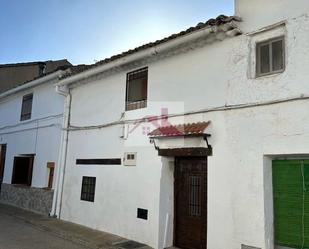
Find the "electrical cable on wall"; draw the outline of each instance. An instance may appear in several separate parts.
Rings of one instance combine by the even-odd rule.
[[[21,126],[24,126],[28,124],[35,123],[38,121],[44,121],[52,119],[60,118],[64,115],[62,114],[58,114],[56,115],[52,115],[36,119],[34,119],[27,121],[23,121],[22,123],[18,123],[13,125],[11,125],[0,127],[0,130],[2,130],[14,128]]]
[[[227,111],[258,107],[267,106],[297,101],[302,101],[309,100],[309,95],[302,94],[299,96],[275,100],[260,102],[256,102],[243,104],[229,105],[215,107],[192,111],[185,112],[165,115],[161,115],[155,118],[152,117],[151,120],[152,121],[164,119],[191,115],[202,114],[213,112]],[[123,116],[123,112],[119,120],[114,121],[107,123],[97,125],[83,126],[70,125],[66,130],[72,131],[85,130],[100,129],[116,125],[133,124],[145,122],[149,122],[147,117],[142,118],[132,119],[123,120],[124,114]]]
[[[48,124],[50,125],[45,125],[37,127],[37,126],[29,128],[27,128],[19,130],[8,132],[0,133],[0,136],[11,134],[13,134],[21,132],[33,130],[46,128],[51,127],[57,127],[61,129],[62,128],[61,124]]]

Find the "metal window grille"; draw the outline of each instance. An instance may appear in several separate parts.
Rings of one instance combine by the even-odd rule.
[[[92,202],[94,202],[95,192],[96,178],[94,177],[88,177],[84,176],[82,180],[81,201],[82,200]]]
[[[131,110],[143,108],[147,106],[147,91],[148,85],[148,68],[143,68],[138,70],[131,72],[127,74],[126,96],[126,111]]]
[[[202,180],[200,176],[190,176],[189,180],[190,182],[189,187],[190,185],[189,203],[189,208],[190,216],[201,216],[201,188]]]

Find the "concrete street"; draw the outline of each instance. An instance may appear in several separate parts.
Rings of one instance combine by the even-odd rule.
[[[35,226],[20,219],[6,214],[0,213],[0,249],[64,249],[83,249],[87,247],[75,243],[71,241],[63,239],[54,235]]]
[[[1,203],[0,204],[0,249],[153,249],[147,246],[121,237],[68,222],[38,214],[22,209]]]

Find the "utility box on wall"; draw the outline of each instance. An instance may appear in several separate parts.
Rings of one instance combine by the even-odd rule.
[[[124,166],[136,166],[136,163],[137,153],[126,152],[124,155],[124,163],[123,161]]]

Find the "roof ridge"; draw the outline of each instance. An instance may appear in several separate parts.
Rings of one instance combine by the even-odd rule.
[[[145,49],[147,49],[164,43],[177,38],[194,32],[205,28],[214,26],[218,26],[235,21],[240,22],[241,18],[237,16],[232,16],[220,15],[216,18],[212,18],[204,22],[200,22],[195,26],[186,29],[186,30],[178,32],[179,33],[172,34],[164,38],[156,40],[157,41],[147,43],[143,45],[137,47],[112,56],[99,61],[93,64],[87,64],[89,65],[82,64],[79,66],[84,66],[84,68],[80,67],[80,68],[77,67],[67,74],[62,77],[66,78],[76,74],[81,73],[89,69],[103,65],[107,64],[113,61],[135,53]]]
[[[35,61],[22,62],[12,63],[8,63],[0,64],[0,67],[8,67],[15,66],[32,65],[36,65],[41,63],[52,62],[64,61],[68,61],[68,59],[64,58],[63,59],[51,60],[45,60],[41,61],[43,60]]]

